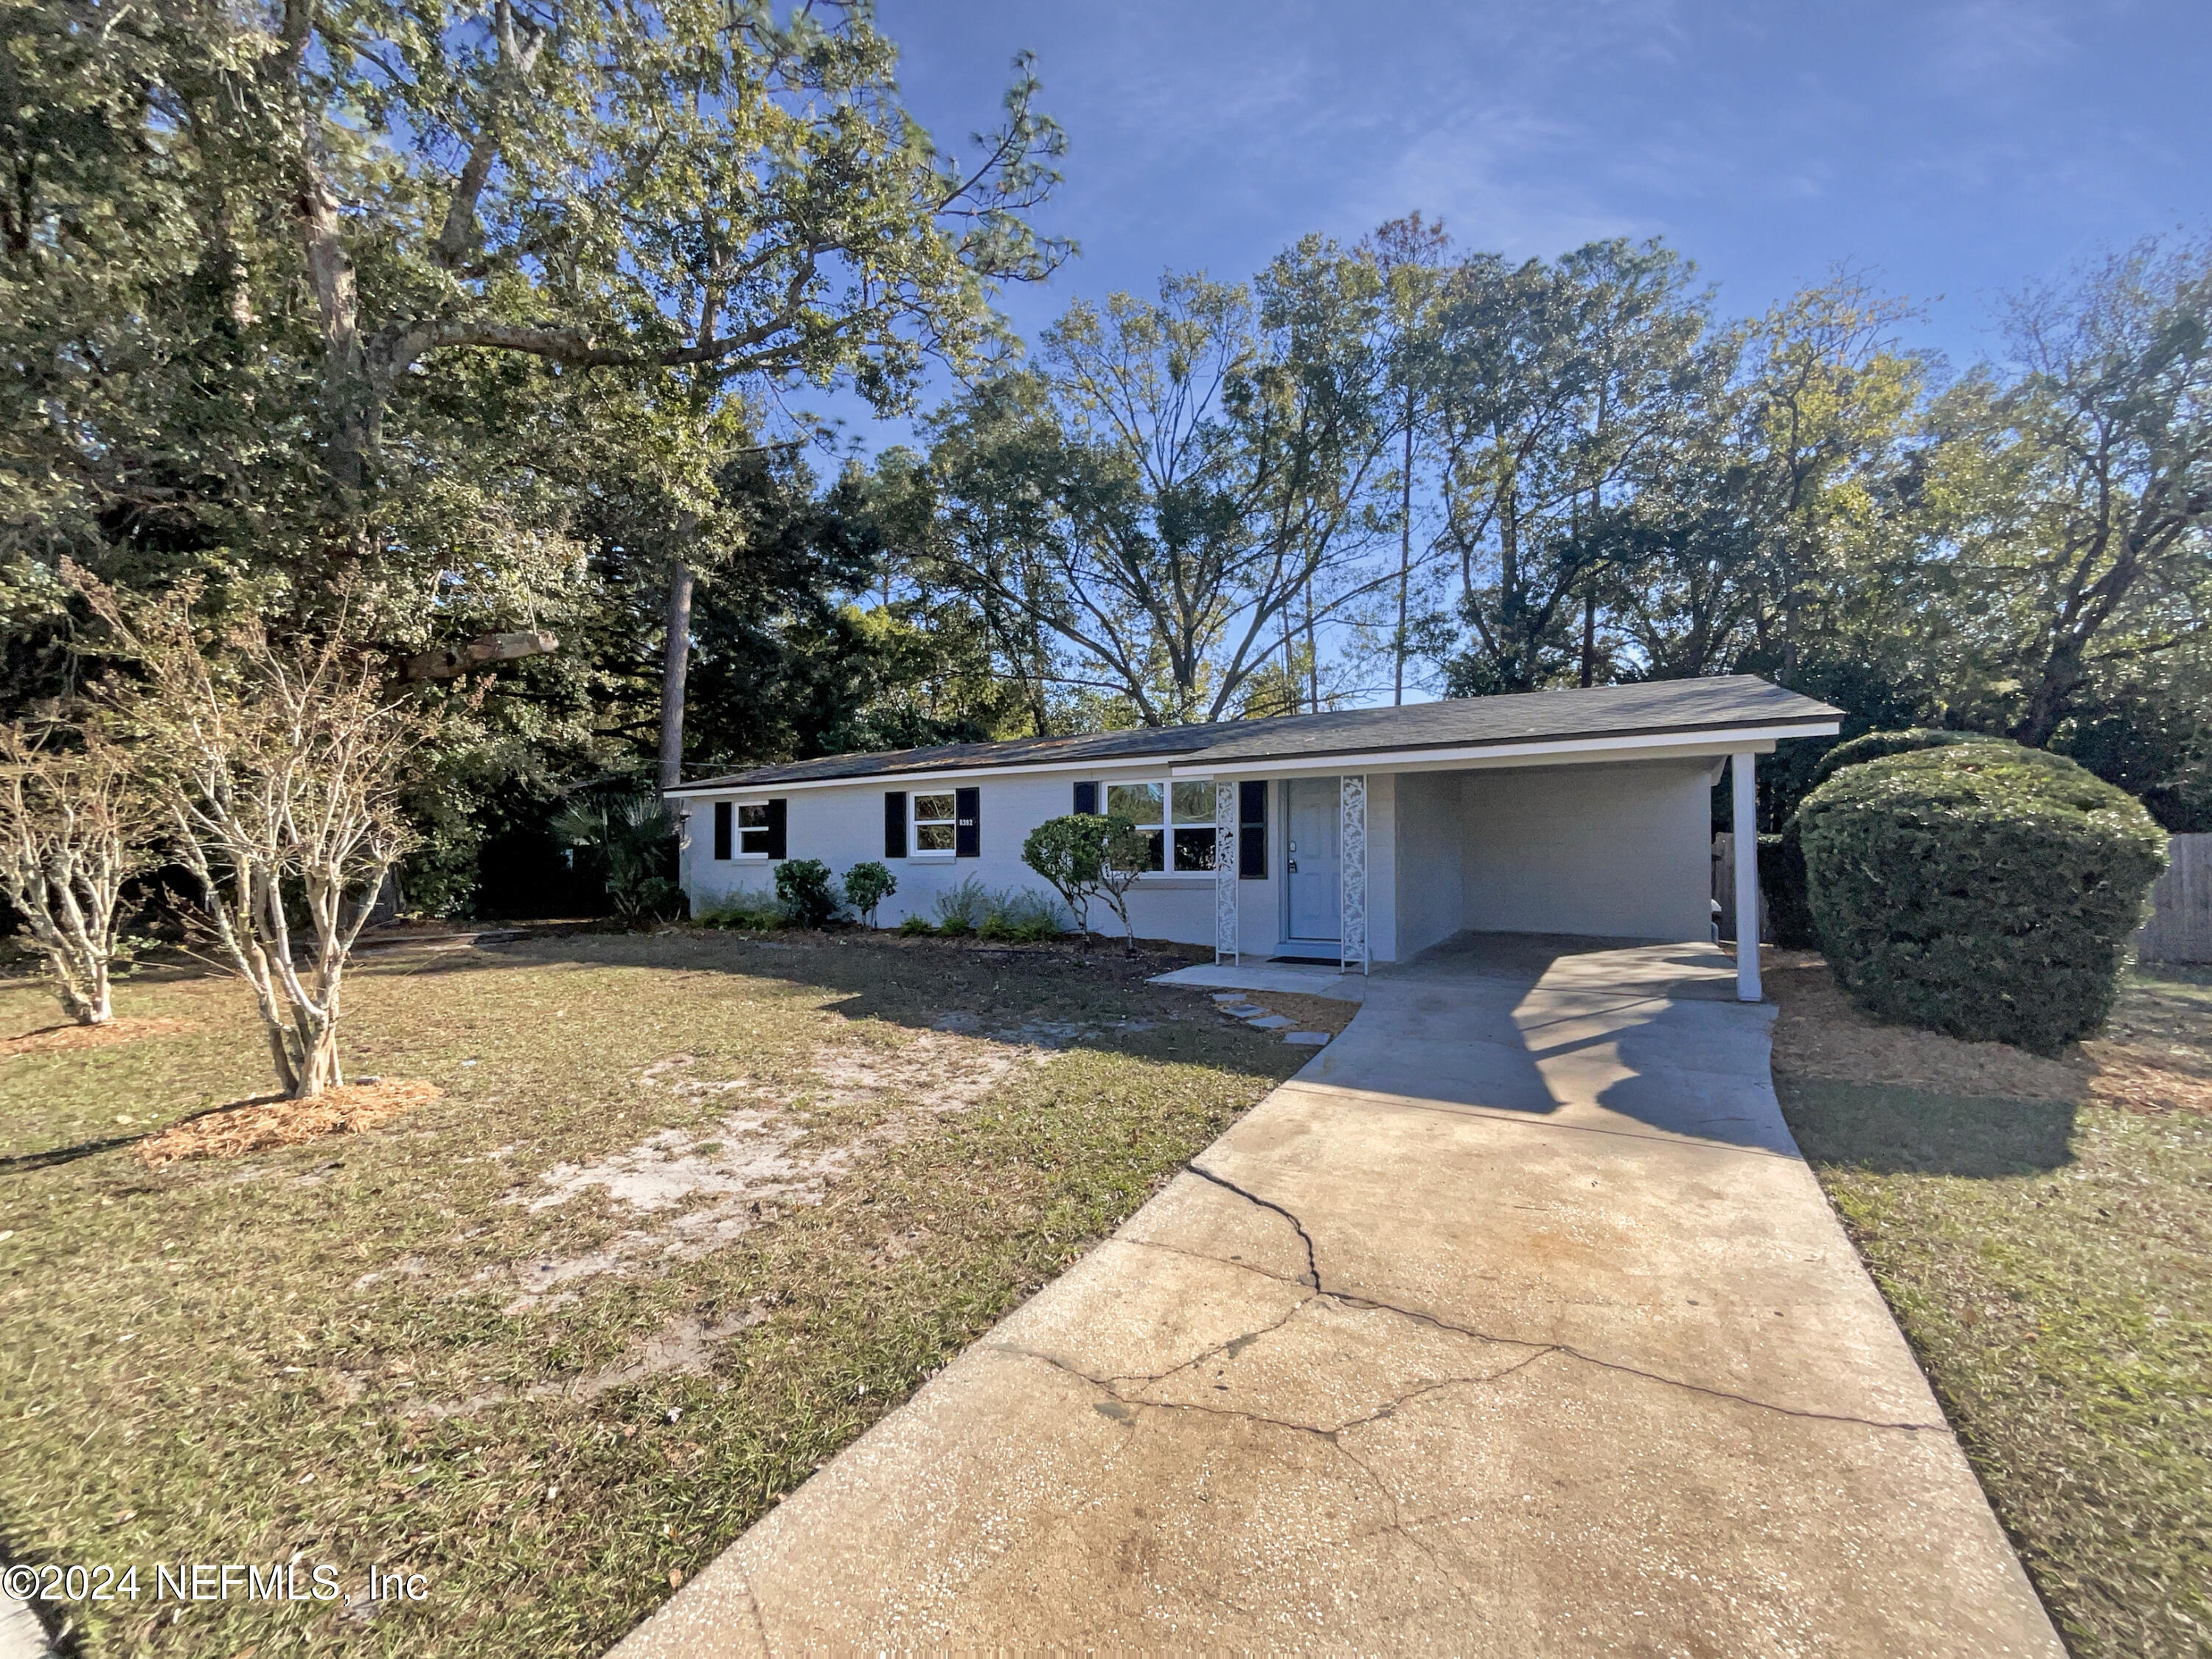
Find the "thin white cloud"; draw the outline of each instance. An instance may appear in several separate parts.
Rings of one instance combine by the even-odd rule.
[[[1471,112],[1453,125],[1418,134],[1370,189],[1354,193],[1339,210],[1363,228],[1413,210],[1443,219],[1462,246],[1497,250],[1516,257],[1549,257],[1595,239],[1659,234],[1664,224],[1650,212],[1632,210],[1580,180],[1590,147],[1589,136],[1562,120],[1528,111],[1495,108]]]

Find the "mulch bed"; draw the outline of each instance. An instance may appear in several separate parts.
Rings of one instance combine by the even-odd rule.
[[[1966,1098],[2092,1103],[2141,1114],[2212,1113],[2212,1079],[2188,1059],[2128,1039],[2142,1036],[2118,1018],[2105,1036],[2073,1045],[2057,1058],[2045,1058],[2003,1043],[1965,1042],[1939,1033],[1878,1022],[1858,1009],[1834,981],[1821,957],[1810,952],[1768,951],[1765,974],[1770,996],[1781,1006],[1773,1036],[1772,1064],[1777,1073],[1863,1084],[1891,1085]]]
[[[58,1025],[0,1040],[0,1058],[93,1048],[146,1037],[194,1030],[196,1022],[167,1018],[115,1018],[100,1024],[88,1025],[72,1024]]]
[[[377,1127],[411,1109],[440,1099],[442,1091],[423,1079],[380,1079],[330,1089],[307,1099],[256,1098],[196,1115],[139,1143],[135,1150],[142,1161],[155,1168],[179,1160],[228,1157]]]

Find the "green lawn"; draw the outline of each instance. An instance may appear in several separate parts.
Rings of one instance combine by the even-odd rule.
[[[698,933],[566,938],[384,963],[361,973],[348,1006],[351,1070],[434,1080],[447,1097],[382,1129],[229,1160],[146,1167],[134,1140],[192,1111],[267,1090],[266,1054],[237,986],[205,978],[125,988],[122,1014],[195,1021],[194,1029],[94,1050],[0,1059],[0,1540],[21,1559],[141,1565],[141,1601],[73,1607],[88,1653],[596,1655],[819,1464],[1150,1195],[1173,1170],[1307,1056],[1139,978],[1162,966],[918,943],[761,941]],[[155,1604],[154,1563],[334,1564],[350,1597],[372,1566],[425,1576],[422,1602]],[[0,990],[0,1036],[52,1023],[51,1004],[21,983]]]
[[[2074,1100],[1978,1099],[1783,1073],[1777,1078],[1790,1122],[1914,1346],[1996,1509],[2072,1650],[2078,1656],[2202,1656],[2212,1652],[2212,1117],[2197,1109],[2130,1110],[2100,1103],[2093,1089]],[[2122,1002],[2109,1048],[2171,1066],[2166,1099],[2200,1084],[2212,1043],[2212,990],[2202,975],[2139,978]]]

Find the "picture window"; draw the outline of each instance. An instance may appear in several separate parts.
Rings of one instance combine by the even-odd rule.
[[[1209,873],[1215,868],[1216,837],[1213,785],[1211,781],[1110,783],[1105,790],[1107,815],[1125,817],[1135,825],[1147,844],[1146,872],[1165,872],[1170,867],[1180,873]]]

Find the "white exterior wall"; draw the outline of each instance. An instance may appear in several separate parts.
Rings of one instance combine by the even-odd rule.
[[[1268,782],[1267,868],[1264,879],[1238,879],[1238,949],[1248,958],[1274,955],[1279,948],[1283,890],[1280,879],[1282,866],[1281,790],[1279,783]]]
[[[1371,773],[1367,775],[1368,815],[1367,893],[1368,951],[1370,962],[1379,963],[1398,960],[1399,789],[1402,781],[1399,774]]]
[[[1375,963],[1406,958],[1463,928],[1691,940],[1709,936],[1711,760],[1689,760],[1369,775],[1369,946]],[[839,874],[862,860],[883,860],[883,798],[890,781],[876,779],[825,787],[753,790],[691,798],[681,867],[696,910],[738,890],[773,892],[774,865],[763,857],[712,859],[713,801],[787,800],[787,856],[820,859]],[[1075,781],[1164,780],[1166,772],[1063,771],[978,779],[981,857],[915,856],[888,861],[899,886],[878,915],[887,927],[914,914],[933,920],[935,896],[971,878],[990,889],[1049,890],[1020,860],[1021,842],[1036,824],[1073,810]],[[1138,935],[1211,946],[1214,942],[1212,876],[1147,876],[1131,894],[1132,919]],[[1281,945],[1282,782],[1269,781],[1267,877],[1238,882],[1240,950],[1249,957],[1275,954]],[[1093,929],[1110,934],[1117,924],[1103,903],[1092,906]],[[908,796],[955,787],[927,782],[903,786]]]
[[[1463,896],[1463,848],[1468,832],[1462,801],[1462,789],[1470,775],[1454,771],[1403,774],[1396,778],[1397,863],[1395,868],[1396,939],[1406,956],[1410,957],[1466,927]]]
[[[1705,939],[1710,936],[1711,761],[1696,760],[1470,771],[1455,775],[1461,780],[1462,926],[1474,930],[1576,933],[1670,940]]]
[[[738,890],[773,894],[775,864],[763,856],[713,859],[714,802],[756,803],[775,798],[787,800],[786,849],[787,859],[819,858],[838,875],[861,860],[884,861],[895,875],[898,890],[878,910],[878,925],[893,927],[910,914],[934,921],[934,897],[972,878],[990,890],[1030,889],[1059,902],[1044,882],[1021,860],[1021,843],[1036,824],[1073,811],[1073,784],[1079,781],[1165,781],[1164,764],[1158,774],[1064,772],[980,779],[971,786],[979,788],[979,858],[914,854],[891,860],[884,857],[884,794],[896,787],[909,795],[951,791],[954,783],[905,784],[878,778],[827,787],[781,789],[772,786],[718,795],[689,797],[687,832],[682,853],[682,878],[696,912]],[[1213,877],[1165,874],[1145,877],[1130,895],[1130,915],[1137,936],[1210,945],[1213,939]],[[1094,902],[1090,919],[1093,930],[1110,936],[1120,925],[1103,902]]]

